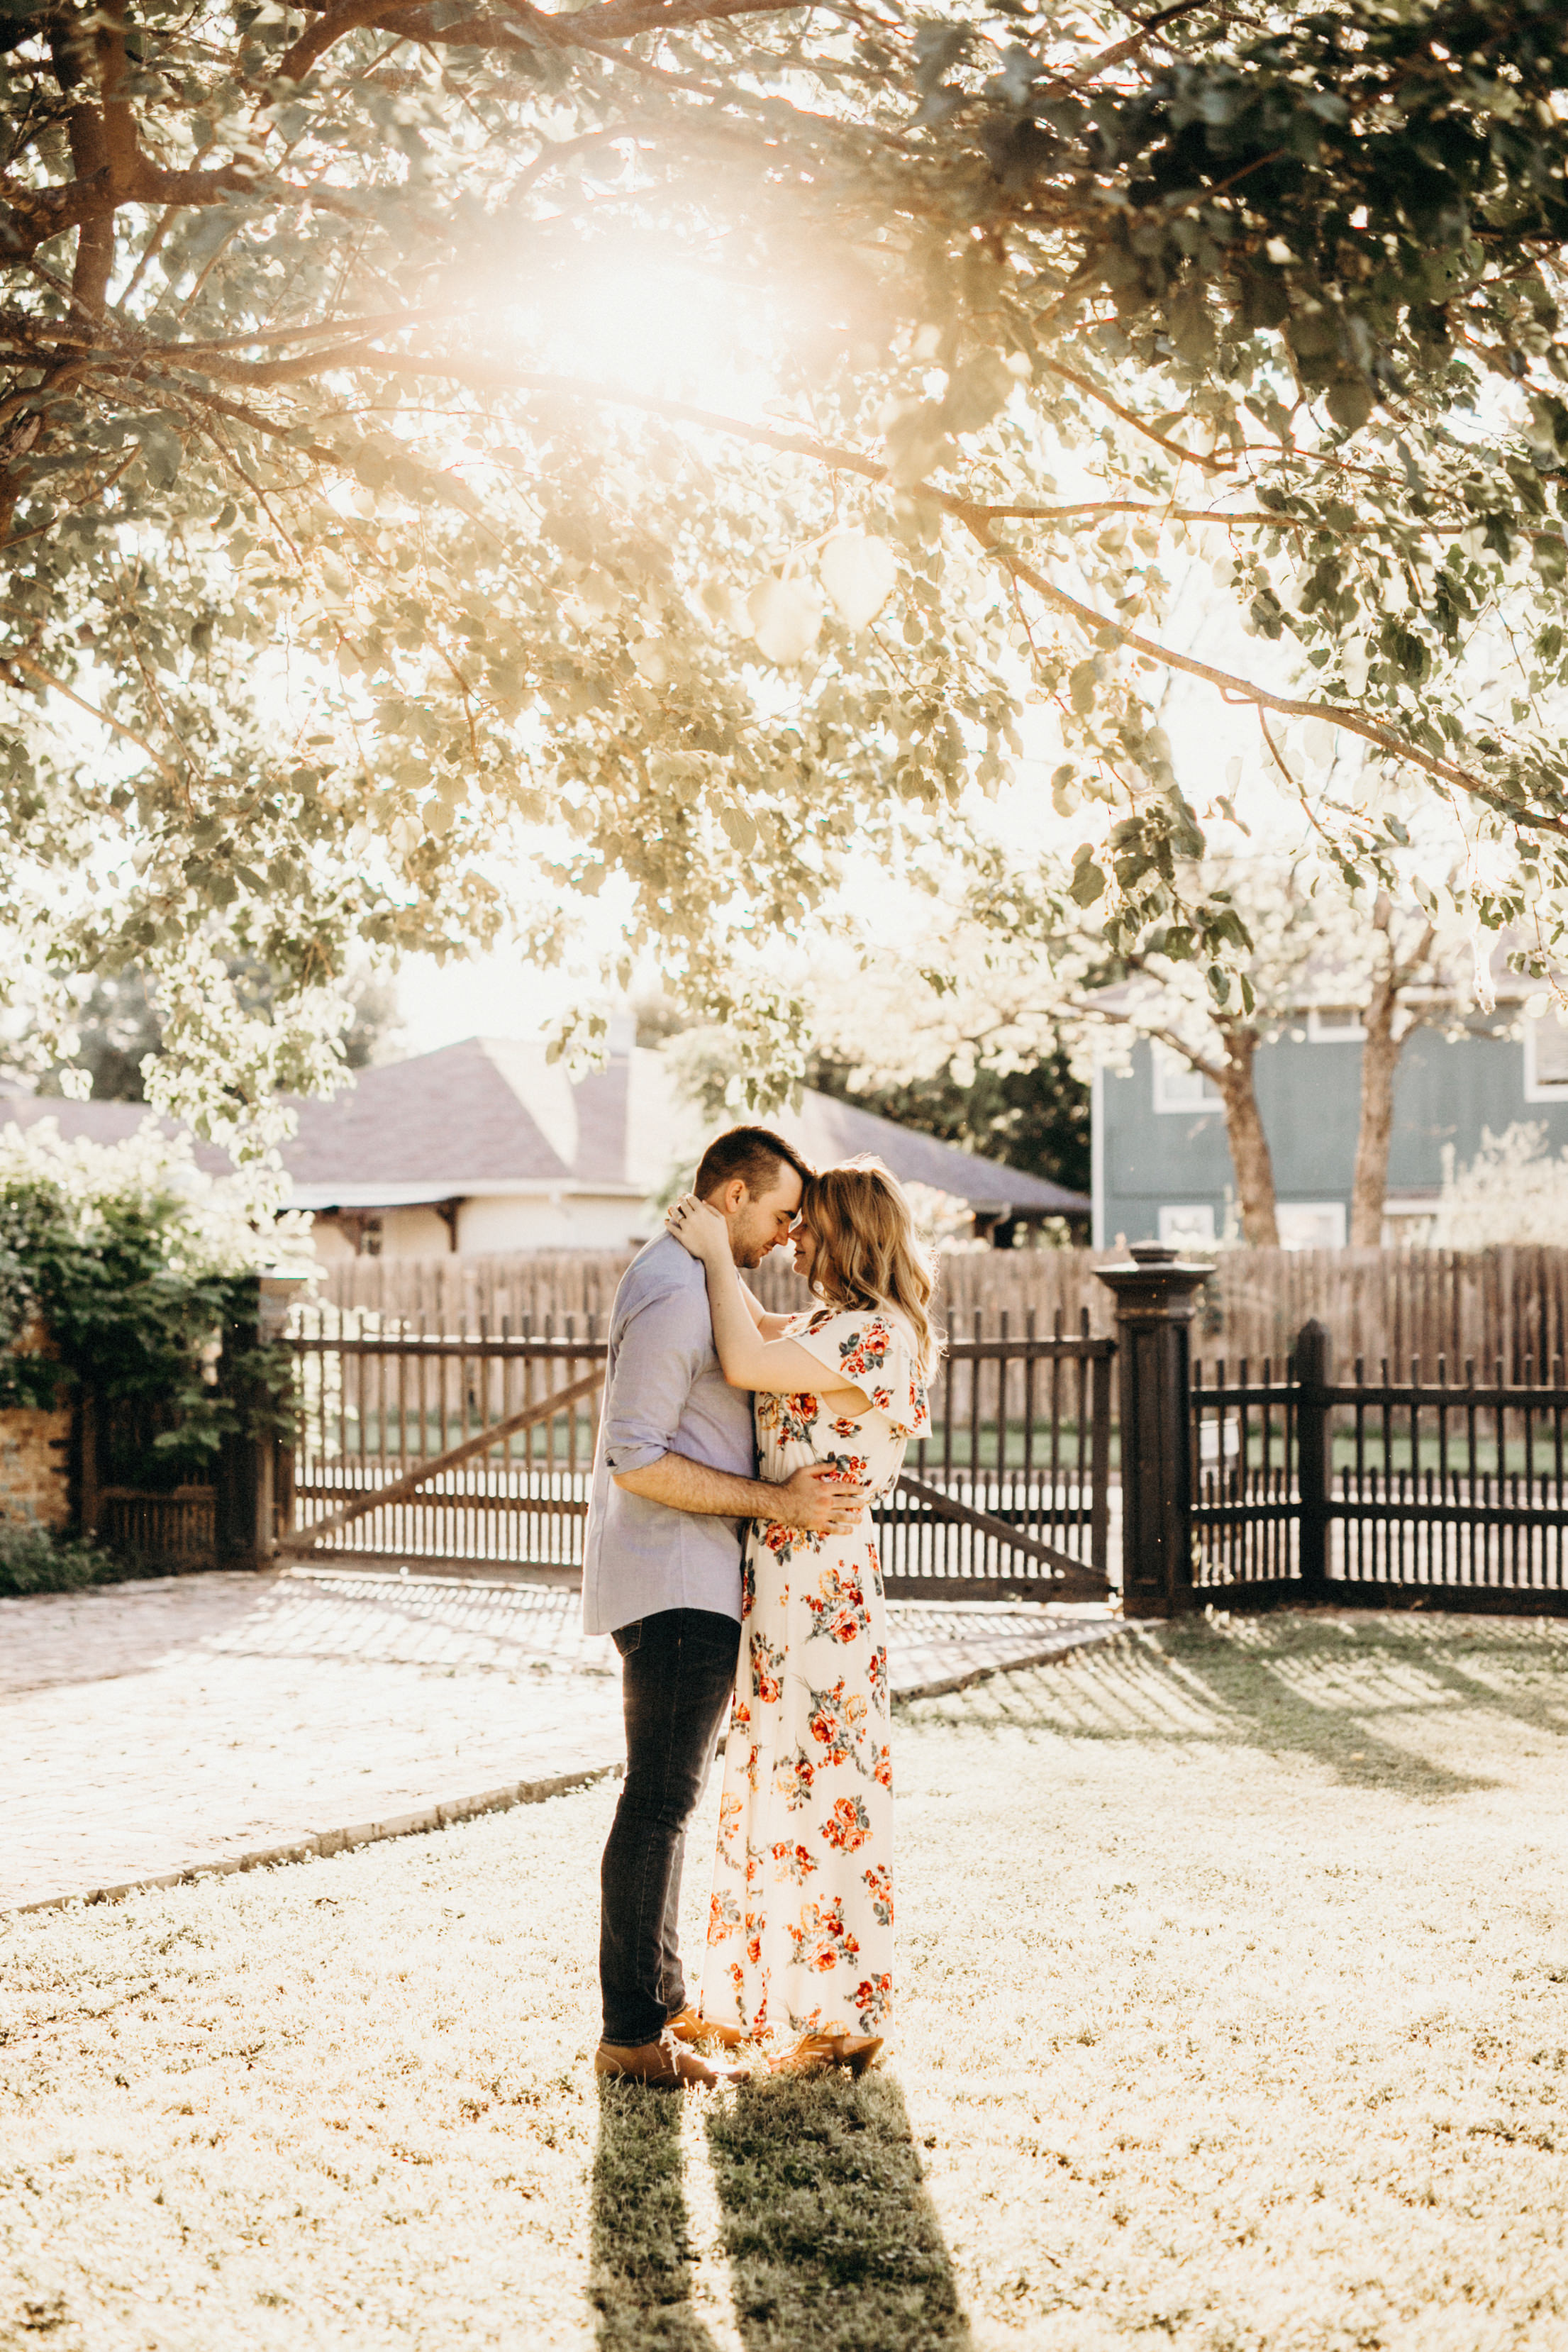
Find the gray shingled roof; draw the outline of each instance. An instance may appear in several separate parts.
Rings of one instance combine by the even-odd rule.
[[[580,1171],[563,1160],[517,1092],[505,1048],[469,1039],[411,1059],[366,1068],[331,1098],[297,1100],[298,1134],[284,1149],[285,1162],[297,1183],[316,1189],[326,1183],[426,1185],[444,1194],[464,1192],[486,1180],[568,1183]]]
[[[977,1212],[1088,1215],[1092,1206],[1089,1197],[1009,1166],[968,1153],[928,1135],[813,1090],[807,1090],[800,1113],[778,1122],[814,1165],[826,1165],[863,1153],[875,1153],[902,1181],[923,1184],[964,1200]]]
[[[644,1138],[631,1132],[631,1064],[622,1056],[569,1087],[535,1048],[505,1041],[471,1039],[402,1061],[364,1069],[332,1099],[298,1099],[298,1131],[283,1151],[287,1169],[309,1206],[372,1205],[465,1196],[488,1188],[612,1192],[640,1199],[650,1188]],[[938,1189],[986,1214],[1088,1214],[1088,1197],[976,1155],[810,1089],[800,1109],[770,1121],[816,1166],[873,1152],[902,1180]],[[57,1118],[62,1135],[110,1142],[131,1135],[147,1114],[139,1105],[17,1097],[0,1101],[0,1118],[26,1127],[43,1118]],[[227,1163],[211,1147],[198,1146],[198,1161],[217,1172]],[[662,1088],[658,1057],[638,1055]],[[695,1137],[701,1130],[688,1112],[674,1122]]]
[[[486,1180],[504,1184],[554,1182],[574,1189],[644,1189],[639,1139],[628,1132],[630,1064],[622,1056],[570,1089],[576,1143],[569,1160],[560,1154],[529,1108],[544,1078],[537,1051],[475,1038],[407,1061],[361,1071],[354,1087],[328,1102],[300,1104],[300,1136],[285,1152],[291,1174],[319,1199],[323,1186],[343,1185],[361,1202],[374,1185],[423,1183],[455,1195]],[[773,1123],[816,1165],[875,1152],[899,1178],[943,1191],[986,1213],[1088,1214],[1088,1196],[974,1155],[855,1107],[808,1089],[800,1113],[783,1112]]]

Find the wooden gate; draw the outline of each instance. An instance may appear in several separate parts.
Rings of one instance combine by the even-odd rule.
[[[291,1468],[285,1551],[429,1568],[525,1570],[537,1581],[574,1581],[579,1578],[605,1347],[598,1338],[579,1336],[570,1317],[565,1330],[453,1336],[387,1325],[377,1316],[320,1307],[299,1309],[293,1336],[298,1431]]]
[[[293,1339],[299,1426],[290,1475],[284,1479],[284,1551],[456,1570],[485,1567],[558,1582],[579,1579],[606,1346],[593,1319],[515,1332],[431,1333],[371,1311],[319,1306],[298,1309]],[[1112,1340],[1080,1335],[1011,1333],[1005,1316],[992,1336],[977,1315],[968,1336],[955,1340],[933,1388],[933,1434],[911,1451],[902,1480],[875,1513],[887,1591],[900,1596],[1102,1600],[1109,1589]]]

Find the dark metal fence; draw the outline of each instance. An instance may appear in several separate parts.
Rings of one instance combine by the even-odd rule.
[[[885,1590],[895,1596],[1105,1598],[1110,1570],[1113,1340],[1090,1336],[1086,1312],[1077,1336],[1064,1337],[1059,1315],[1051,1337],[1040,1336],[1032,1312],[1019,1334],[1003,1313],[992,1335],[977,1311],[967,1337],[952,1337],[931,1391],[932,1434],[910,1448],[901,1480],[878,1511]]]
[[[1196,1367],[1190,1395],[1197,1496],[1192,1512],[1195,1591],[1229,1603],[1280,1600],[1568,1612],[1568,1486],[1564,1449],[1568,1395],[1562,1358],[1553,1358],[1543,1380],[1526,1358],[1518,1381],[1506,1381],[1500,1359],[1483,1380],[1469,1359],[1457,1379],[1440,1356],[1431,1376],[1413,1359],[1401,1379],[1384,1361],[1372,1378],[1359,1359],[1348,1382],[1333,1379],[1328,1340],[1321,1326],[1308,1324],[1288,1365],[1228,1380],[1225,1366]]]

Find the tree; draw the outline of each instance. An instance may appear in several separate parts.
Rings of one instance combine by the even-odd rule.
[[[1446,1147],[1444,1181],[1430,1235],[1434,1247],[1473,1250],[1500,1245],[1560,1247],[1568,1213],[1568,1152],[1552,1155],[1542,1123],[1513,1122],[1500,1136],[1484,1129],[1481,1146],[1471,1161],[1456,1169],[1452,1146]]]
[[[144,1063],[162,1051],[164,1032],[159,1010],[142,971],[133,966],[120,974],[98,980],[75,1015],[76,1045],[70,1060],[45,1072],[37,1087],[41,1095],[64,1094],[68,1072],[86,1072],[92,1099],[144,1102],[147,1098]],[[340,1042],[343,1066],[355,1071],[376,1060],[398,1029],[395,991],[384,977],[362,972],[345,985],[352,1017]],[[231,967],[226,976],[236,984],[247,1010],[267,1011],[272,998],[272,975],[263,967]]]
[[[1233,847],[1211,855],[1182,887],[1249,927],[1248,988],[1221,1002],[1167,929],[1155,929],[1141,946],[1108,961],[1098,928],[1059,886],[1052,862],[1031,867],[994,845],[988,872],[961,898],[906,926],[921,941],[919,963],[885,958],[875,973],[820,982],[814,1006],[818,1032],[861,1100],[873,1089],[939,1087],[957,1062],[961,1084],[986,1069],[1024,1072],[1053,1052],[1083,1075],[1101,1057],[1115,1058],[1137,1037],[1171,1055],[1210,1082],[1224,1117],[1243,1236],[1252,1245],[1278,1246],[1275,1169],[1255,1084],[1258,1050],[1303,1024],[1314,1006],[1354,1010],[1364,1031],[1358,1141],[1353,1188],[1353,1240],[1380,1242],[1398,1055],[1419,1023],[1463,1025],[1463,1003],[1457,974],[1471,944],[1449,895],[1441,901],[1408,859],[1397,892],[1348,891],[1335,862],[1289,838],[1245,847],[1232,828]]]
[[[1406,871],[1396,891],[1346,890],[1338,869],[1300,851],[1294,856],[1209,857],[1198,887],[1217,904],[1244,908],[1251,944],[1245,1005],[1237,993],[1221,1003],[1160,930],[1121,960],[1116,983],[1096,990],[1081,982],[1092,940],[1071,954],[1069,925],[1051,959],[1061,1019],[1092,1052],[1095,1034],[1143,1035],[1202,1074],[1216,1089],[1224,1115],[1244,1239],[1257,1246],[1279,1245],[1274,1165],[1255,1084],[1257,1051],[1326,1007],[1356,1013],[1362,1031],[1357,1141],[1351,1189],[1350,1244],[1372,1248],[1381,1244],[1398,1060],[1408,1036],[1422,1024],[1464,1024],[1458,970],[1471,944],[1453,908]]]
[[[0,666],[12,726],[1,754],[15,973],[147,969],[166,1020],[161,1100],[264,1142],[269,1093],[332,1082],[343,977],[357,955],[484,940],[506,915],[494,857],[514,825],[549,826],[522,927],[541,953],[612,874],[627,888],[627,956],[655,941],[683,991],[749,1039],[749,1076],[764,1089],[798,1069],[797,1009],[748,948],[799,929],[831,897],[846,850],[904,829],[945,841],[962,791],[1005,774],[1029,696],[1044,698],[1067,738],[1054,791],[1086,815],[1071,888],[1118,950],[1162,936],[1245,1010],[1246,925],[1184,887],[1204,840],[1146,690],[1173,669],[1276,719],[1317,716],[1455,806],[1506,854],[1471,896],[1494,926],[1565,877],[1568,792],[1555,700],[1563,684],[1568,338],[1557,302],[1568,210],[1568,21],[1546,0],[1359,1],[1260,20],[1189,0],[1132,29],[1111,9],[936,19],[780,9],[752,0],[602,0],[551,16],[519,0],[332,0],[298,7],[51,0],[8,18],[0,526],[10,562]],[[719,285],[748,357],[637,380],[616,314],[646,280]],[[1197,536],[1212,550],[1252,649],[1239,663],[1170,642],[1170,572]],[[1333,819],[1346,872],[1386,880],[1398,838],[1375,813]],[[279,975],[269,1015],[247,1015],[223,971],[237,953]],[[1474,647],[1504,604],[1513,632],[1483,708]]]
[[[852,1064],[820,1052],[809,1065],[807,1080],[813,1087],[909,1128],[924,1131],[969,1152],[1017,1168],[1083,1193],[1091,1184],[1089,1090],[1060,1042],[1043,1045],[1036,1058],[1014,1067],[999,1068],[981,1061],[961,1075],[951,1057],[935,1071],[898,1080],[857,1084]]]

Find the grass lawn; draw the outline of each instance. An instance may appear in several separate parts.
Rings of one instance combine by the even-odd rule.
[[[1551,2352],[1568,2344],[1568,1624],[1283,1616],[1188,1628],[908,1708],[898,1726],[902,2041],[893,2067],[859,2085],[759,2083],[701,2100],[594,2086],[595,1864],[613,1793],[607,1788],[334,1860],[0,1925],[0,2344],[64,2352],[229,2352],[229,2347],[663,2347],[676,2352],[924,2352],[925,2347],[1183,2347],[1185,2352]]]

